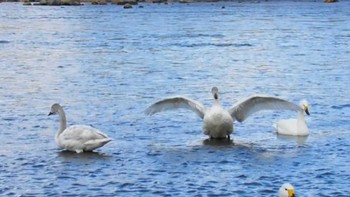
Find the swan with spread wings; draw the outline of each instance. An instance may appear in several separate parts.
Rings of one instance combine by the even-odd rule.
[[[189,109],[196,113],[199,117],[203,119],[203,133],[211,138],[229,138],[233,131],[233,125],[234,121],[242,122],[248,118],[248,117],[256,112],[263,110],[289,110],[298,111],[302,110],[299,106],[286,100],[271,96],[257,95],[253,95],[239,101],[233,106],[227,110],[223,108],[219,100],[219,92],[217,87],[213,87],[211,91],[214,99],[212,107],[208,108],[204,107],[201,103],[192,99],[182,96],[167,98],[154,103],[145,110],[146,115],[152,115],[159,112],[181,108]]]

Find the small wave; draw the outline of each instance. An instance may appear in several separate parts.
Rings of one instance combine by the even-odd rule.
[[[196,38],[200,37],[215,38],[220,38],[225,37],[221,34],[206,34],[201,33],[197,34],[186,34],[181,37]]]
[[[0,44],[6,44],[10,43],[10,41],[4,40],[0,40]]]
[[[170,38],[171,39],[176,38],[180,39],[178,38],[222,38],[225,36],[222,34],[213,34],[197,33],[199,34],[187,33],[181,34],[175,33],[177,34],[171,34],[160,36],[158,34],[154,34],[148,35],[148,37],[155,38],[159,38],[166,39]]]
[[[56,177],[58,178],[56,179],[62,179],[66,181],[70,180],[75,181],[77,180],[77,178],[73,176],[65,175],[60,175]],[[76,186],[85,186],[82,184],[78,183],[74,183],[71,185]]]
[[[131,183],[127,182],[126,183],[122,183],[120,186],[120,188],[130,187],[134,185],[134,183],[129,182]]]
[[[201,43],[185,44],[180,44],[176,43],[178,44],[174,44],[174,46],[190,48],[203,47],[213,46],[216,47],[233,47],[237,48],[242,47],[250,47],[254,46],[248,43],[237,44],[231,43]]]
[[[350,106],[350,104],[345,104],[341,105],[337,105],[330,107],[333,109],[340,109],[349,108]]]
[[[15,121],[17,119],[14,117],[6,117],[2,119],[5,121]]]
[[[321,179],[334,175],[334,173],[330,172],[324,172],[324,173],[316,175],[316,178]]]
[[[262,183],[254,181],[250,181],[252,182],[248,182],[244,183],[244,185],[251,186],[261,186],[262,184]]]

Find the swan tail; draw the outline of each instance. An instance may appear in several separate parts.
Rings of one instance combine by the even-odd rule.
[[[89,146],[89,145],[93,145],[97,144],[104,145],[113,140],[110,138],[105,138],[103,139],[98,139],[90,140],[84,143],[84,145]]]
[[[272,123],[272,127],[276,129],[277,131],[277,124],[275,122],[273,125]]]
[[[74,151],[78,154],[83,152],[83,150],[81,149],[77,149]]]

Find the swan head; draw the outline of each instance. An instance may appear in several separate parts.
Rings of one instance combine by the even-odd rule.
[[[279,197],[295,197],[294,188],[290,183],[286,183],[282,185],[279,190]]]
[[[303,99],[302,101],[301,99],[299,106],[300,104],[300,106],[307,115],[310,115],[309,110],[309,105],[307,101],[308,100]]]
[[[211,91],[211,93],[212,93],[215,100],[218,100],[218,88],[214,86]]]
[[[51,108],[51,109],[48,115],[51,116],[49,115],[53,115],[57,113],[61,107],[58,103],[56,103],[52,105]]]

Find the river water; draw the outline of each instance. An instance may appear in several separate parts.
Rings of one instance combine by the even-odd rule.
[[[295,186],[297,196],[348,196],[350,181],[350,98],[350,14],[348,1],[331,4],[321,2],[263,1],[259,3],[226,2],[185,4],[141,4],[127,10],[115,5],[98,6],[86,5],[77,7],[23,6],[19,3],[0,3],[0,196],[272,196],[277,196],[279,187],[287,181]],[[298,103],[302,98],[309,101],[311,115],[306,117],[310,132],[308,138],[284,138],[276,135],[271,125],[279,119],[297,116],[294,112],[258,112],[242,123],[236,123],[232,143],[212,143],[201,131],[201,120],[192,111],[182,110],[164,112],[148,117],[142,112],[151,104],[160,99],[176,95],[184,95],[202,102],[206,107],[212,103],[210,91],[212,86],[219,87],[223,105],[228,108],[239,99],[258,93],[277,96]],[[57,102],[64,106],[69,124],[87,124],[96,127],[115,140],[92,153],[77,154],[61,151],[54,142],[54,137],[59,125],[58,116],[47,116],[51,105]]]

